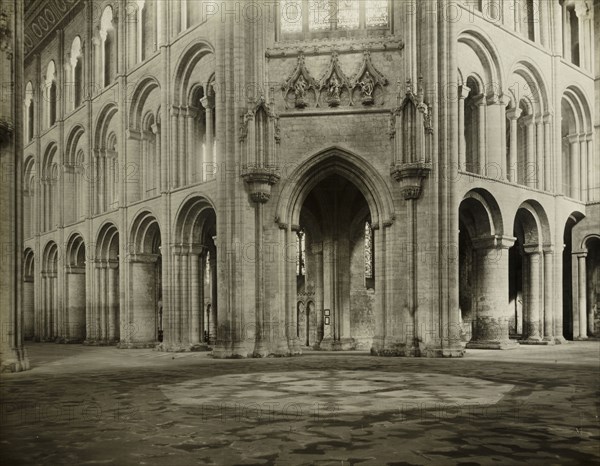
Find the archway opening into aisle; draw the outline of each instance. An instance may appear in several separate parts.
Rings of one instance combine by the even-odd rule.
[[[33,249],[27,248],[24,253],[23,294],[23,333],[24,339],[29,340],[34,339],[35,307],[35,292],[34,279],[35,275],[34,258]]]
[[[508,268],[509,284],[509,298],[512,316],[511,323],[511,336],[526,344],[545,344],[554,340],[553,290],[551,276],[553,272],[552,261],[552,253],[547,216],[540,205],[531,200],[520,205],[516,213],[513,225],[514,246],[509,249],[509,264]]]
[[[562,272],[563,300],[562,304],[563,314],[563,335],[566,340],[574,340],[573,292],[574,290],[572,284],[573,276],[572,249],[572,234],[573,228],[578,222],[577,218],[571,215],[567,221],[565,226],[563,238],[563,268]]]
[[[585,310],[587,318],[587,332],[589,337],[598,337],[600,334],[600,236],[596,235],[587,239],[585,246],[587,251],[586,262],[586,306]]]
[[[208,350],[217,342],[218,315],[217,282],[216,214],[212,202],[201,196],[195,196],[184,202],[177,215],[173,256],[174,279],[179,286],[173,288],[173,322],[175,322],[171,343],[191,350]]]
[[[75,235],[68,240],[66,260],[67,258],[66,271],[66,305],[65,342],[70,343],[76,343],[83,342],[86,338],[86,250],[83,238],[79,235]]]
[[[54,341],[59,337],[58,302],[58,247],[55,242],[51,241],[46,245],[43,253],[42,276],[42,291],[41,310],[40,317],[36,326],[36,333],[42,341]]]
[[[509,329],[512,317],[509,312],[509,285],[507,273],[508,265],[508,248],[513,245],[514,238],[504,235],[504,226],[499,206],[493,196],[483,189],[475,189],[466,194],[459,207],[459,297],[461,337],[467,348],[492,349],[506,349],[516,345],[509,340]]]
[[[154,347],[163,340],[166,320],[163,315],[163,291],[162,248],[160,228],[155,216],[150,211],[142,211],[134,220],[130,238],[131,242],[129,254],[130,270],[130,309],[129,320],[130,330],[128,337],[128,345],[134,347]]]
[[[86,340],[91,343],[102,344],[115,344],[122,339],[119,284],[120,280],[119,253],[119,232],[114,224],[108,223],[101,228],[98,237],[93,272],[94,289],[93,303],[91,314],[92,318],[87,321]]]
[[[296,270],[296,289],[298,298],[297,317],[297,336],[300,346],[312,346],[327,350],[371,349],[375,330],[374,310],[375,306],[375,256],[374,237],[376,233],[372,226],[369,206],[364,195],[353,182],[334,172],[316,183],[305,198],[300,211],[300,225],[296,232],[297,247]]]

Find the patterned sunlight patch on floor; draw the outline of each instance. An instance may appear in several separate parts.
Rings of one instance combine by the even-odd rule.
[[[375,413],[385,411],[405,411],[409,409],[435,409],[440,406],[487,406],[497,404],[515,385],[502,384],[475,378],[432,373],[393,373],[387,372],[331,370],[327,371],[304,371],[223,375],[210,378],[189,380],[185,382],[160,386],[161,391],[173,404],[201,408],[205,414],[219,416],[225,411],[242,413],[243,418],[250,412],[266,414],[309,414],[332,410],[338,413]]]

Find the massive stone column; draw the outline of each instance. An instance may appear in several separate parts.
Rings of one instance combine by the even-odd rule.
[[[509,290],[508,275],[508,265],[509,249],[514,243],[515,239],[508,237],[491,237],[473,239],[477,279],[476,290],[476,317],[473,336],[466,348],[489,349],[509,349],[517,347],[517,343],[509,339],[509,327],[510,309],[508,303]]]
[[[64,335],[67,343],[75,343],[82,342],[85,338],[86,325],[85,318],[86,306],[85,267],[67,266],[66,272],[67,290],[67,316]]]
[[[549,247],[544,249],[543,254],[544,293],[543,314],[544,330],[543,341],[553,344],[555,342],[554,331],[554,308],[556,305],[553,294],[554,287],[553,272],[554,274],[553,264],[554,254],[552,249]]]
[[[156,338],[156,298],[155,269],[157,257],[155,254],[136,254],[130,257],[129,265],[132,285],[131,296],[132,321],[128,322],[131,326],[131,333],[121,340],[121,346],[129,348],[138,348],[151,347],[155,346]]]
[[[526,283],[527,291],[526,297],[527,306],[525,315],[526,323],[526,330],[527,338],[522,343],[535,344],[541,342],[540,329],[540,307],[541,257],[541,253],[538,246],[529,246],[525,245],[526,258],[526,262],[528,269],[527,275],[528,279]]]
[[[579,340],[587,339],[587,298],[586,275],[586,262],[587,252],[582,252],[577,254],[577,292],[578,300],[579,322]]]
[[[14,83],[13,92],[9,92],[0,102],[0,162],[6,171],[0,186],[0,208],[4,219],[0,224],[0,237],[5,246],[0,264],[0,286],[2,290],[0,301],[0,372],[21,372],[29,368],[29,363],[23,343],[23,260],[22,256],[23,246],[22,154],[23,136],[22,132],[23,110],[20,90],[24,81],[23,72],[23,2],[19,0],[8,0],[3,2],[2,8],[7,17],[6,30],[1,40],[0,53],[0,75],[2,83]]]

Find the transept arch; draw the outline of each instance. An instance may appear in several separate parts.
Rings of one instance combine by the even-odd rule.
[[[335,173],[341,175],[357,186],[367,201],[374,227],[380,228],[392,224],[394,219],[394,210],[392,197],[388,186],[377,170],[373,167],[360,156],[338,146],[334,146],[319,152],[311,157],[291,172],[281,190],[276,210],[277,222],[292,225],[299,225],[300,211],[305,200],[312,189],[321,181],[328,176]]]
[[[294,309],[300,295],[310,296],[322,315],[324,330],[320,340],[312,342],[322,349],[368,349],[375,346],[375,336],[383,333],[383,314],[382,296],[385,292],[385,273],[375,273],[375,282],[369,292],[365,275],[364,254],[361,247],[359,256],[354,247],[365,239],[365,217],[373,227],[375,265],[383,267],[386,245],[385,232],[394,220],[393,203],[388,186],[375,169],[360,156],[336,146],[324,150],[312,156],[286,176],[276,208],[276,220],[285,237],[285,244],[294,245],[298,231],[305,233],[306,277],[296,278],[296,287],[288,293],[287,309]],[[302,342],[295,333],[289,343],[289,349],[292,353],[300,351],[300,346],[306,344],[305,323],[298,327],[296,311],[277,317],[292,328],[302,328]],[[297,275],[297,265],[288,260],[282,266],[291,283],[292,277]],[[319,328],[319,319],[316,315],[313,327]],[[361,289],[360,297],[354,292]],[[310,228],[316,224],[319,228]]]

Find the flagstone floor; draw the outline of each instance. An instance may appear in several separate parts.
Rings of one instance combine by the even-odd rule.
[[[311,352],[300,357],[241,360],[214,360],[206,353],[162,353],[149,350],[119,350],[115,348],[41,343],[27,344],[33,370],[24,373],[2,375],[0,390],[1,400],[0,458],[5,465],[76,465],[97,464],[130,465],[263,464],[292,465],[513,465],[596,464],[600,462],[599,342],[579,342],[551,347],[524,347],[506,352],[472,350],[462,359],[382,358],[354,352],[333,353]]]

